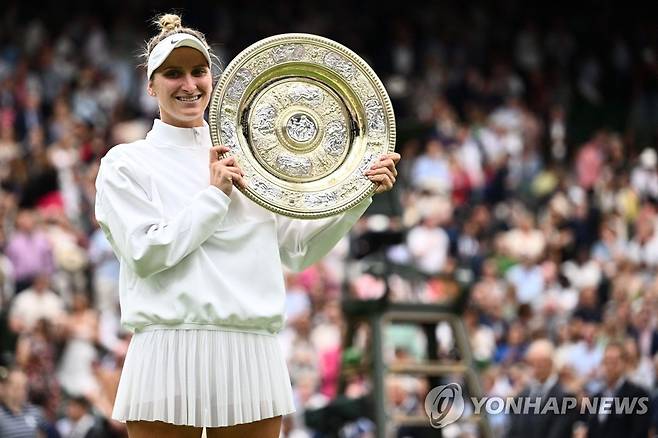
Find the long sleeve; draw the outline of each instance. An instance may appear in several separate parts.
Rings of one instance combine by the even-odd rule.
[[[300,271],[313,264],[326,255],[351,228],[361,216],[372,202],[372,198],[368,198],[351,209],[341,214],[332,217],[314,220],[295,219],[277,215],[277,233],[280,250],[280,254],[283,264],[295,271]]]
[[[102,161],[96,182],[97,192],[95,210],[97,220],[117,255],[125,261],[138,276],[146,277],[173,267],[210,237],[227,212],[231,199],[215,186],[208,186],[191,199],[190,203],[172,217],[164,217],[161,205],[155,200],[156,196],[146,191],[126,164],[107,155]]]

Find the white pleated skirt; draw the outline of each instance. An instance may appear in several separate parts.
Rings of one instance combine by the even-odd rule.
[[[142,420],[149,421],[161,421],[173,424],[200,427],[220,427],[252,422],[294,412],[291,384],[287,367],[275,335],[223,330],[163,329],[136,333],[131,340],[123,368],[113,411],[112,418],[121,422]]]

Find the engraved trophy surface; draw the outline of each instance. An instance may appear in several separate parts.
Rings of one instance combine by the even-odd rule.
[[[209,122],[213,144],[225,144],[244,172],[247,187],[239,189],[253,201],[275,212],[297,218],[319,218],[334,215],[349,209],[374,193],[375,185],[363,174],[377,159],[395,148],[395,122],[391,102],[381,82],[364,60],[345,47],[329,39],[309,34],[283,34],[261,40],[241,52],[226,68],[213,92],[210,105]]]

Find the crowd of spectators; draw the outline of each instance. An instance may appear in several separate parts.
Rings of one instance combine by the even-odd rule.
[[[658,392],[658,161],[658,33],[650,20],[602,5],[595,17],[579,18],[577,14],[527,10],[521,2],[507,0],[491,5],[478,1],[467,7],[420,2],[417,7],[376,6],[371,1],[354,8],[346,0],[316,7],[283,2],[266,15],[263,3],[213,7],[208,13],[182,10],[187,22],[205,31],[223,63],[258,38],[291,31],[317,33],[341,42],[369,61],[388,89],[397,114],[400,173],[395,192],[378,199],[354,229],[323,261],[299,274],[287,273],[287,325],[279,337],[289,365],[298,413],[285,419],[282,437],[315,437],[305,422],[304,411],[325,405],[339,395],[341,365],[347,361],[341,300],[345,295],[368,301],[388,293],[390,300],[435,303],[453,300],[461,291],[456,278],[471,285],[463,318],[486,395],[517,396],[534,378],[526,359],[529,345],[538,339],[548,340],[554,368],[565,391],[584,396],[606,389],[604,354],[607,344],[622,345],[628,378],[653,398]],[[146,94],[145,74],[135,56],[149,31],[150,5],[125,4],[121,13],[100,1],[107,14],[60,14],[45,5],[41,14],[29,15],[18,2],[8,3],[0,19],[0,417],[0,435],[36,430],[49,437],[125,436],[124,426],[109,419],[130,334],[119,326],[118,262],[94,218],[94,183],[100,158],[114,145],[143,137],[157,114],[156,102]],[[420,377],[390,376],[386,389],[391,412],[422,416],[429,382]],[[399,326],[387,331],[386,361],[425,360],[427,339],[412,327]],[[383,278],[369,274],[362,264],[375,252],[395,264],[413,267],[425,280],[417,281],[394,275]],[[371,437],[374,424],[364,419],[345,425],[342,436]],[[372,385],[365,379],[353,379],[344,392],[354,398],[368,393]],[[451,356],[452,334],[440,326],[435,330],[441,354]],[[497,434],[504,435],[510,426],[509,415],[490,418]],[[372,232],[393,236],[375,248],[364,236]]]

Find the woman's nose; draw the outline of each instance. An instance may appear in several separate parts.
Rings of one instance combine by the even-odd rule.
[[[183,76],[183,80],[182,89],[185,91],[194,91],[197,87],[196,88],[196,83],[193,76],[191,74],[187,74]]]

